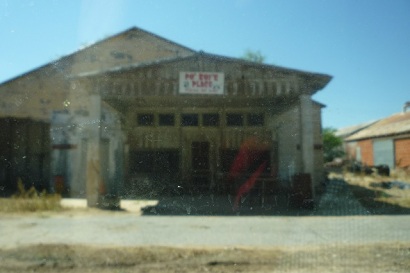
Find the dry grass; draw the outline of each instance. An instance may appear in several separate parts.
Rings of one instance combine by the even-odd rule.
[[[57,211],[62,210],[61,201],[61,196],[57,194],[49,194],[44,191],[40,193],[36,191],[34,187],[32,187],[28,190],[25,190],[24,185],[20,179],[18,182],[18,189],[17,193],[10,198],[0,198],[0,212],[14,213],[15,212],[27,212],[50,211]]]
[[[378,186],[385,182],[390,182],[399,181],[409,185],[410,186],[410,174],[408,170],[397,169],[391,171],[391,175],[387,177],[388,176],[381,176],[377,174],[368,175],[360,174],[356,174],[345,172],[338,177],[345,180],[349,185],[354,186],[358,186],[369,191],[373,193],[374,201],[380,202],[393,205],[398,206],[405,208],[410,208],[410,188],[404,189],[401,189],[397,187],[386,188],[384,187]],[[336,174],[331,174],[334,176],[339,176]]]

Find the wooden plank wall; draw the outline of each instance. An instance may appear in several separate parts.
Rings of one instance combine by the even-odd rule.
[[[42,122],[34,121],[27,119],[3,118],[0,121],[0,196],[7,196],[15,192],[18,178],[21,178],[26,188],[33,186],[39,190],[48,189],[50,166],[50,143],[49,124]]]

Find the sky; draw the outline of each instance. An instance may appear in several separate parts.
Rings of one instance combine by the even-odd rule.
[[[323,127],[341,128],[379,119],[402,111],[404,103],[410,99],[410,0],[340,0],[336,1],[318,0],[172,0],[154,0],[150,1],[126,0],[0,0],[0,83],[20,75],[91,44],[135,26],[156,34],[195,50],[232,57],[242,57],[247,49],[261,52],[266,58],[266,63],[285,67],[331,75],[334,79],[324,88],[312,98],[326,105],[322,113]]]

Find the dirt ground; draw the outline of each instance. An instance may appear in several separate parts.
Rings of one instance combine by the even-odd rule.
[[[373,174],[365,176],[361,175],[356,175],[349,173],[345,173],[342,178],[350,185],[352,190],[356,197],[362,201],[366,205],[371,201],[382,203],[386,205],[396,206],[405,209],[408,214],[408,209],[410,209],[410,174],[404,171],[396,170],[388,177]],[[395,212],[386,210],[386,214]],[[374,200],[365,200],[371,198]]]
[[[97,247],[77,245],[38,245],[5,250],[0,250],[0,272],[58,272],[65,273],[96,272],[100,273],[111,272],[121,273],[136,272],[332,272],[409,272],[410,264],[410,244],[377,244],[376,245],[360,246],[353,245],[303,248],[277,248],[273,249],[231,248],[179,248],[157,247],[134,247],[130,248],[120,247]]]
[[[359,186],[349,181],[353,193],[346,194],[348,186],[335,179],[322,199],[316,210],[312,211],[313,218],[332,221],[331,229],[338,230],[340,222],[336,216],[341,215],[340,220],[359,223],[340,227],[340,233],[346,235],[345,240],[331,241],[322,245],[284,245],[235,247],[231,246],[222,247],[204,246],[156,246],[145,245],[135,246],[115,245],[110,246],[85,243],[55,243],[15,244],[11,247],[0,246],[0,273],[5,272],[17,273],[24,272],[36,272],[45,273],[58,272],[63,273],[96,272],[100,273],[113,272],[117,273],[142,272],[291,272],[410,272],[410,241],[401,238],[405,236],[391,234],[393,229],[379,230],[381,238],[388,233],[396,240],[382,240],[378,242],[369,242],[347,239],[350,233],[369,233],[375,229],[359,219],[379,219],[387,221],[392,219],[375,216],[368,216],[368,209],[370,214],[407,214],[407,208],[400,207],[397,211],[397,204],[392,209],[375,199],[374,190],[367,184],[366,192],[356,190],[353,186]],[[15,232],[33,232],[40,221],[47,221],[47,225],[56,225],[66,218],[72,218],[70,229],[76,230],[76,221],[83,223],[83,217],[100,226],[100,219],[110,213],[110,221],[118,222],[126,220],[138,228],[142,237],[150,236],[143,228],[142,222],[138,222],[138,218],[151,222],[150,230],[164,232],[170,228],[158,225],[161,219],[153,216],[141,216],[136,212],[146,205],[156,205],[156,202],[146,203],[124,202],[124,207],[128,212],[109,212],[92,209],[83,210],[84,203],[70,202],[79,206],[67,211],[55,212],[41,212],[37,218],[30,214],[1,214],[0,219],[7,221],[24,218],[26,222],[18,225],[22,229]],[[174,221],[175,228],[180,232],[187,220],[192,225],[196,218],[183,217],[183,221]],[[298,218],[285,216],[283,221],[289,222],[298,221],[298,226],[312,218]],[[264,216],[244,219],[252,219],[252,222],[278,220],[283,218]],[[217,232],[211,221],[207,222],[210,231]],[[405,233],[408,222],[401,222],[402,230]],[[276,225],[269,226],[268,231],[274,233]],[[239,227],[226,226],[231,232]],[[53,234],[46,230],[46,236],[54,238]],[[391,197],[396,189],[388,189]],[[27,238],[27,234],[21,234],[20,238]],[[292,228],[292,234],[296,235],[296,230]],[[238,223],[229,219],[229,223]],[[125,217],[126,213],[134,216]],[[371,193],[371,198],[365,197]],[[2,235],[2,230],[0,230],[0,240]],[[322,237],[328,233],[322,232]],[[84,221],[84,225],[91,224]],[[85,226],[82,230],[91,227]],[[360,189],[365,187],[360,184]],[[306,237],[309,233],[302,235]],[[403,191],[398,191],[401,195]]]

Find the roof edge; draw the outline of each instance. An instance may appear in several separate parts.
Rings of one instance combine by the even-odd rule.
[[[140,31],[171,44],[181,47],[193,53],[197,52],[196,51],[186,46],[177,43],[173,41],[135,26],[130,28],[102,39],[82,48],[78,49],[59,58],[38,66],[25,72],[0,83],[0,86],[9,84],[14,81],[24,77],[53,65],[53,64],[67,60],[72,57],[76,54],[84,50],[91,48],[109,40],[113,39],[126,33],[132,31]]]
[[[283,71],[287,73],[295,73],[303,75],[320,77],[324,80],[322,88],[318,89],[319,90],[323,88],[330,82],[333,77],[327,74],[318,73],[314,72],[310,72],[296,69],[288,68],[280,66],[262,63],[258,63],[246,60],[239,58],[230,57],[226,56],[207,53],[203,51],[199,51],[189,56],[181,57],[175,57],[167,59],[145,63],[137,65],[131,65],[124,67],[119,67],[112,69],[107,70],[90,72],[90,75],[84,75],[87,76],[95,76],[108,73],[113,73],[135,69],[143,68],[160,64],[166,64],[174,62],[186,60],[194,58],[204,57],[206,58],[217,59],[218,61],[239,62],[247,65],[265,69],[275,69]]]

